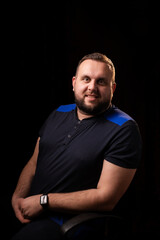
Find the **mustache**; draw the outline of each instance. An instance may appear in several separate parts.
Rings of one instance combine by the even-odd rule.
[[[94,91],[88,91],[84,94],[87,95],[97,97],[101,96],[100,95],[98,92],[93,90]]]

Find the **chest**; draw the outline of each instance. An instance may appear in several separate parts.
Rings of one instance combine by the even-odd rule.
[[[113,129],[110,126],[106,127],[106,122],[102,121],[97,121],[93,120],[83,121],[67,119],[60,119],[57,121],[53,121],[52,124],[47,125],[45,129],[41,138],[40,145],[40,151],[47,155],[52,155],[56,153],[61,155],[64,151],[69,154],[76,159],[82,159],[83,161],[96,158],[103,157],[103,154],[107,146],[110,142],[114,133]]]

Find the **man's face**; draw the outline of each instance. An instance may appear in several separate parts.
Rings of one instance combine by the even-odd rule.
[[[75,97],[75,101],[77,105],[78,110],[82,113],[86,115],[92,115],[92,116],[100,113],[104,111],[110,106],[113,95],[114,89],[115,91],[116,84],[112,82],[112,71],[109,66],[105,63],[93,60],[87,59],[81,63],[79,67],[76,75],[72,80],[73,88]]]

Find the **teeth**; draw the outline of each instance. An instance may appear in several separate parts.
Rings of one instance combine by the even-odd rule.
[[[86,97],[92,100],[94,100],[98,98],[95,96],[87,95]]]

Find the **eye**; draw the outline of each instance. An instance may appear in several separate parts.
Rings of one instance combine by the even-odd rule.
[[[89,82],[90,80],[91,79],[87,76],[86,75],[83,79],[84,82]]]
[[[97,83],[100,85],[107,85],[107,83],[105,79],[103,78],[99,78],[101,79],[98,79]]]

